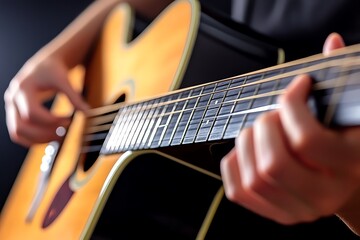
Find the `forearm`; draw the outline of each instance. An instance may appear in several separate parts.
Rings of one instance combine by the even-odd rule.
[[[50,57],[59,59],[69,68],[71,68],[78,64],[82,63],[88,51],[95,39],[102,26],[102,25],[108,14],[115,5],[122,0],[98,0],[89,5],[82,13],[51,41],[37,52],[33,58],[37,62]]]
[[[83,62],[87,53],[92,45],[102,27],[103,24],[107,16],[116,4],[123,2],[128,2],[136,11],[149,18],[156,16],[161,10],[171,2],[171,0],[149,0],[145,1],[141,0],[97,0],[90,5],[70,24],[56,37],[41,49],[34,57],[38,61],[50,57],[54,57],[61,60],[69,69]]]

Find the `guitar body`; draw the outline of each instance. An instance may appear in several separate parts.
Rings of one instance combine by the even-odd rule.
[[[29,152],[1,214],[0,229],[0,239],[89,239],[114,184],[128,164],[143,152],[136,153],[128,152],[110,155],[99,155],[93,165],[88,169],[84,169],[84,162],[81,156],[83,136],[89,123],[82,113],[75,112],[72,123],[61,146],[44,192],[37,205],[28,216],[39,184],[40,166],[48,144],[34,145]],[[112,104],[122,97],[127,102],[135,102],[166,93],[177,87],[186,67],[196,35],[199,13],[197,1],[178,1],[171,5],[148,26],[145,32],[130,42],[134,17],[129,5],[122,5],[116,8],[110,15],[104,27],[92,60],[85,72],[81,67],[73,70],[71,78],[76,89],[82,91],[85,84],[86,99],[93,108]],[[58,94],[53,104],[52,111],[61,115],[69,115],[73,114],[73,109],[65,97]],[[176,34],[169,34],[172,29],[176,29]]]

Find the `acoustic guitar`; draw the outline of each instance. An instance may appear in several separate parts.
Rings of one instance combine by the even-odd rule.
[[[219,206],[225,198],[220,175],[218,157],[227,152],[241,129],[250,125],[259,114],[278,108],[276,97],[282,93],[290,81],[298,74],[307,73],[315,79],[310,105],[315,110],[320,121],[329,126],[351,126],[360,122],[358,98],[359,84],[359,46],[352,46],[336,51],[329,58],[318,55],[260,70],[183,89],[178,89],[190,58],[199,25],[200,7],[196,1],[180,0],[170,5],[134,40],[130,41],[134,17],[132,10],[127,4],[121,4],[113,10],[104,26],[93,58],[86,68],[79,66],[69,73],[74,88],[83,92],[92,109],[86,116],[81,112],[75,111],[65,96],[58,93],[50,109],[56,114],[72,116],[73,120],[69,128],[59,127],[58,134],[63,136],[62,141],[56,141],[31,147],[1,214],[0,223],[0,239],[93,239],[98,229],[109,229],[114,226],[119,235],[127,230],[132,223],[136,224],[128,235],[134,238],[140,231],[152,231],[152,226],[140,225],[143,221],[135,216],[149,205],[162,205],[166,210],[171,197],[160,203],[151,198],[157,192],[147,179],[138,180],[155,164],[164,165],[156,176],[160,182],[168,182],[166,176],[181,179],[189,185],[202,186],[206,193],[203,198],[199,198],[196,191],[170,183],[172,192],[183,190],[184,194],[197,196],[183,201],[202,202],[201,209],[185,209],[180,205],[172,206],[180,216],[183,212],[200,213],[196,216],[184,217],[182,221],[172,220],[196,239],[206,239],[212,231]],[[132,187],[142,186],[146,193],[131,200],[109,200],[111,195],[122,195],[119,189]],[[171,232],[168,222],[161,219],[165,215],[158,214],[157,219],[168,227],[164,232]],[[116,212],[116,207],[126,210],[128,204],[130,209],[126,215]],[[110,216],[118,214],[115,218],[102,216],[108,207]],[[176,165],[182,170],[172,172]],[[129,180],[127,176],[134,173],[133,177]],[[180,235],[170,239],[181,239]],[[194,178],[199,179],[191,183]],[[138,203],[137,207],[130,207]]]

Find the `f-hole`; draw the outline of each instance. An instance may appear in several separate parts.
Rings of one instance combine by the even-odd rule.
[[[110,129],[110,128],[105,126],[111,126],[113,119],[111,118],[110,117],[109,121],[102,123],[98,125],[99,127],[104,126],[104,130],[94,133],[89,136],[89,139],[84,139],[84,144],[83,149],[86,149],[80,155],[80,163],[82,163],[83,169],[85,171],[89,170],[94,163],[95,163],[99,156],[100,151],[106,137]],[[125,94],[122,94],[117,100],[115,103],[125,102]],[[113,115],[115,116],[118,110],[114,110],[115,111],[105,113],[101,116],[109,115]],[[98,116],[99,117],[102,115]]]

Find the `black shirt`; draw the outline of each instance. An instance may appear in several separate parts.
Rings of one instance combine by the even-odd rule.
[[[304,57],[321,52],[324,41],[331,32],[338,32],[343,36],[346,44],[348,45],[360,42],[360,15],[358,12],[360,8],[360,1],[356,0],[254,0],[229,0],[225,1],[203,0],[202,5],[211,8],[252,29],[272,39],[282,47],[284,48],[288,60]]]

